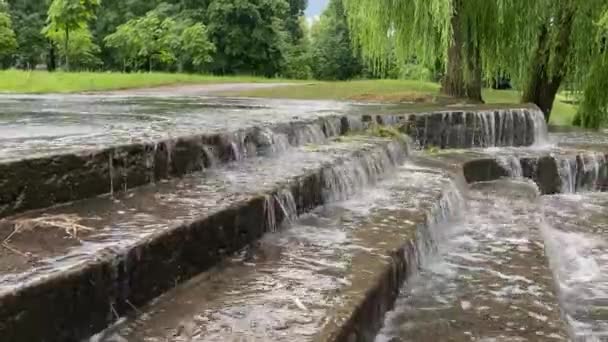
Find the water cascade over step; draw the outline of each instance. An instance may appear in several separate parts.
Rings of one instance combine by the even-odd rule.
[[[412,114],[403,119],[403,129],[409,135],[422,147],[457,148],[484,147],[517,146],[529,146],[535,144],[543,144],[547,142],[547,128],[543,114],[538,108],[522,108],[518,109],[510,109],[467,111],[456,111],[433,113]]]
[[[277,231],[300,215],[335,198],[347,198],[365,186],[374,184],[404,161],[408,150],[406,140],[365,137],[351,137],[348,141],[295,149],[279,158],[251,158],[213,170],[209,174],[195,173],[179,179],[139,188],[112,198],[103,197],[86,200],[46,210],[43,215],[34,212],[4,221],[14,233],[5,242],[10,249],[0,248],[0,336],[12,341],[55,341],[78,340],[102,329],[120,317],[211,266],[269,232]],[[85,227],[70,232],[74,235],[71,239],[59,227]],[[22,308],[34,301],[38,304],[24,313]],[[29,256],[37,261],[33,265]]]
[[[551,265],[561,299],[563,312],[569,326],[573,341],[605,341],[608,337],[608,207],[608,196],[603,192],[546,196],[542,199],[546,223],[542,226]]]
[[[490,183],[478,183],[470,193],[467,211],[463,222],[450,228],[454,231],[453,237],[440,243],[436,257],[423,265],[421,272],[410,279],[403,288],[394,310],[387,317],[384,328],[376,339],[377,342],[469,340],[490,341],[567,341],[567,332],[560,316],[558,301],[554,294],[550,270],[544,259],[542,238],[539,226],[542,221],[542,212],[538,203],[538,195],[533,183],[509,180]]]
[[[450,237],[446,223],[457,218],[463,210],[462,193],[447,175],[440,172],[406,165],[395,172],[394,178],[383,181],[352,199],[327,205],[301,217],[289,228],[266,236],[258,243],[224,265],[177,288],[144,310],[137,318],[112,328],[97,336],[97,341],[123,339],[128,341],[167,340],[173,336],[184,340],[207,341],[260,340],[265,341],[342,341],[347,340],[370,341],[381,324],[383,315],[394,300],[398,289],[407,276],[415,273],[425,254]]]
[[[585,191],[608,191],[608,161],[605,153],[597,152],[574,151],[558,154],[543,153],[535,156],[525,156],[507,155],[494,158],[480,158],[465,162],[463,168],[465,177],[469,183],[494,180],[504,177],[520,178],[522,177],[531,179],[535,181],[543,194],[570,193]]]

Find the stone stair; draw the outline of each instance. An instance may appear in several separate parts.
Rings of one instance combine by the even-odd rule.
[[[466,205],[485,206],[486,190],[474,188],[470,197],[468,183],[495,180],[505,176],[532,178],[543,188],[542,174],[551,174],[555,193],[573,185],[574,192],[584,187],[601,188],[604,163],[591,170],[584,153],[566,151],[562,160],[550,154],[554,165],[568,165],[574,172],[566,176],[559,172],[522,159],[545,158],[531,149],[516,149],[518,159],[491,155],[498,147],[542,145],[547,135],[540,111],[531,107],[404,113],[374,107],[354,110],[307,111],[298,106],[297,116],[269,114],[273,120],[226,127],[218,131],[186,129],[187,135],[77,152],[42,155],[32,159],[0,159],[0,239],[0,336],[9,341],[225,341],[240,340],[279,341],[370,341],[387,335],[395,341],[447,340],[446,335],[501,337],[492,333],[504,327],[510,340],[566,336],[557,305],[537,231],[523,223],[527,213],[516,213],[508,234],[495,244],[514,248],[486,256],[516,261],[509,270],[524,278],[526,266],[535,269],[534,286],[539,286],[546,311],[529,309],[528,318],[546,317],[544,329],[534,320],[519,331],[499,322],[504,318],[524,322],[525,304],[516,309],[474,294],[491,293],[491,284],[511,285],[498,264],[473,265],[475,261],[463,260],[463,279],[480,281],[458,283],[466,300],[450,302],[451,308],[436,312],[437,325],[432,332],[409,333],[392,323],[397,316],[427,320],[424,293],[411,311],[402,312],[408,285],[437,280],[427,270],[466,229],[471,239],[493,246],[486,236],[475,235],[474,222],[467,221],[467,214],[481,215]],[[492,325],[461,306],[463,301],[475,306],[490,302]],[[515,294],[511,299],[523,303],[533,298],[525,294]],[[516,239],[527,239],[526,250],[517,250]],[[513,194],[500,197],[493,193],[494,205]],[[183,104],[196,108],[197,102],[190,99]],[[383,320],[397,300],[396,311]],[[398,130],[410,136],[411,140],[394,133]],[[290,110],[280,107],[250,110]],[[187,123],[176,119],[175,128]],[[477,266],[493,271],[479,272]],[[411,148],[427,149],[410,153]]]

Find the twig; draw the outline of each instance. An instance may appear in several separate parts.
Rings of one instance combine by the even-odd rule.
[[[14,253],[22,256],[29,259],[31,258],[31,255],[29,255],[26,253],[20,251],[12,247],[7,243],[3,242],[4,243],[0,244],[1,246]]]

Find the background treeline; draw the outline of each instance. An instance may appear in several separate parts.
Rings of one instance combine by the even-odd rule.
[[[431,79],[440,77],[428,69],[417,65],[414,60],[398,62],[394,57],[389,68],[370,68],[364,63],[360,53],[353,45],[342,0],[332,0],[320,19],[308,24],[303,16],[308,0],[0,0],[0,63],[3,68],[84,70],[200,72],[222,75],[242,74],[303,79],[343,80],[362,77]]]

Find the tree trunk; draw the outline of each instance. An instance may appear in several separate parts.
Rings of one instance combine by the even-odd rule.
[[[66,71],[70,71],[69,51],[69,30],[67,26],[66,25],[65,32],[65,43],[64,47],[65,59],[65,65]]]
[[[539,39],[538,46],[534,54],[530,69],[527,83],[524,88],[522,99],[522,103],[534,103],[543,111],[546,121],[549,121],[554,102],[558,91],[564,78],[567,73],[567,61],[570,50],[570,43],[574,12],[574,6],[562,3],[558,19],[559,20],[554,26],[557,31],[556,39],[554,48],[551,47],[552,40],[550,36],[549,29],[546,25],[541,28],[539,35]]]
[[[462,2],[467,0],[454,0],[454,13],[451,19],[451,24],[453,32],[453,38],[448,49],[448,54],[447,71],[442,81],[441,94],[459,98],[464,98],[473,102],[482,102],[481,90],[482,86],[481,77],[482,71],[480,53],[479,48],[471,43],[465,41],[465,37],[463,31],[462,18],[461,14]]]
[[[56,63],[55,46],[53,42],[49,41],[49,45],[50,45],[48,58],[47,63],[47,71],[52,72],[56,70]]]

